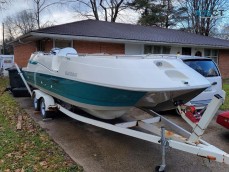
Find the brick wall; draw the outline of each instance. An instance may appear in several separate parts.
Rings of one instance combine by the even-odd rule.
[[[73,46],[77,51],[79,53],[89,53],[87,54],[94,53],[99,53],[118,54],[125,54],[125,45],[123,44],[110,43],[86,41],[73,41]],[[36,44],[36,42],[32,42],[28,44],[15,45],[14,50],[15,62],[21,67],[25,67],[27,64],[29,58],[33,52],[37,51]],[[229,78],[229,50],[221,50],[219,51],[219,55],[218,64],[223,78]],[[50,51],[53,47],[53,43],[51,39],[50,41],[45,42],[45,50],[46,52]]]
[[[14,55],[15,63],[17,63],[20,67],[24,67],[27,66],[27,63],[31,55],[31,53],[35,52],[36,50],[36,43],[34,42],[30,42],[32,43],[18,45],[14,46]]]
[[[81,41],[75,41],[73,42],[73,46],[77,51],[79,53],[100,53],[117,54],[124,54],[125,52],[125,46],[124,44],[110,43],[99,42]]]
[[[219,50],[219,54],[218,63],[221,74],[224,79],[229,78],[229,50]]]
[[[94,53],[99,53],[118,54],[124,54],[125,52],[125,46],[124,44],[108,43],[99,42],[81,41],[75,41],[73,42],[73,46],[77,51],[79,53],[89,53],[87,54]],[[25,67],[27,64],[29,58],[33,52],[37,51],[36,44],[36,42],[32,42],[28,44],[15,45],[14,50],[15,62],[21,67]],[[49,52],[53,47],[53,41],[51,40],[45,42],[45,52]]]

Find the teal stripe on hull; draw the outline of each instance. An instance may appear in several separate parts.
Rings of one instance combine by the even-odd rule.
[[[145,92],[135,91],[131,91],[125,90],[106,87],[94,85],[67,79],[48,75],[38,73],[28,72],[24,72],[25,77],[28,82],[32,83],[37,86],[41,87],[46,90],[62,96],[74,101],[87,104],[101,106],[121,107],[130,106],[134,106],[140,98],[141,98],[147,93]],[[36,79],[34,81],[34,74],[36,75]]]

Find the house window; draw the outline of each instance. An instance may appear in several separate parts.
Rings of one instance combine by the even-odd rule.
[[[205,57],[209,57],[209,58],[213,59],[213,60],[217,65],[218,63],[218,50],[216,49],[204,49],[204,55]]]
[[[163,46],[162,49],[162,54],[170,54],[171,47]]]
[[[159,46],[153,46],[153,54],[160,54],[161,52],[161,47]]]
[[[151,54],[152,52],[152,46],[148,45],[145,45],[144,48],[144,54]]]
[[[144,54],[170,54],[171,47],[167,46],[158,46],[144,45]]]
[[[192,49],[189,47],[182,47],[182,55],[191,55],[191,53]]]
[[[45,41],[43,40],[39,40],[36,42],[37,46],[37,51],[45,51]]]
[[[61,48],[72,47],[72,40],[55,40],[55,47],[57,48]]]

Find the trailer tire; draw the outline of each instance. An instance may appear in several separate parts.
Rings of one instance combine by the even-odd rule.
[[[40,111],[40,102],[38,98],[37,100],[35,93],[33,96],[33,104],[35,111]]]
[[[50,114],[50,112],[46,110],[46,106],[44,98],[41,98],[40,103],[40,113],[43,119],[48,118],[49,118]]]

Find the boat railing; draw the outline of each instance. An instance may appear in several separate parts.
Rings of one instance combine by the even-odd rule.
[[[68,56],[71,55],[69,56],[74,55],[78,55],[75,53],[66,53],[66,56]]]
[[[36,51],[31,54],[44,54],[44,52],[42,51]]]
[[[116,58],[130,58],[134,59],[132,58],[147,59],[155,59],[159,58],[172,59],[179,59],[192,58],[196,57],[197,58],[201,58],[198,56],[186,55],[170,54],[143,54],[139,55],[116,55]],[[205,57],[200,57],[203,58],[207,58]]]
[[[110,57],[108,58],[123,59],[156,59],[160,58],[169,59],[176,59],[187,58],[194,57],[196,56],[187,55],[171,54],[142,54],[134,55],[120,54],[116,54],[100,53],[94,53],[90,54],[86,53],[78,53],[78,56],[83,57],[97,57],[106,58]]]
[[[126,58],[137,59],[144,59],[145,57],[145,55],[116,55],[115,58],[117,59],[121,58],[120,59]]]
[[[113,56],[111,54],[105,53],[89,53],[91,54],[87,53],[78,53],[78,55],[82,57],[87,56]]]
[[[131,58],[146,59],[161,58],[175,58],[175,59],[179,58],[179,55],[171,54],[143,54],[141,55],[117,55],[116,58]]]
[[[94,53],[92,54],[82,53],[77,54],[81,57],[99,57],[104,58],[106,57],[118,59],[146,59],[167,58],[171,58],[178,59],[179,57],[179,55],[171,54],[144,54],[134,55],[118,54],[113,54],[113,55],[105,53]]]
[[[179,55],[173,54],[150,54],[146,57],[151,58],[149,57],[156,58],[154,57],[158,58],[156,57],[165,58],[179,58]]]

